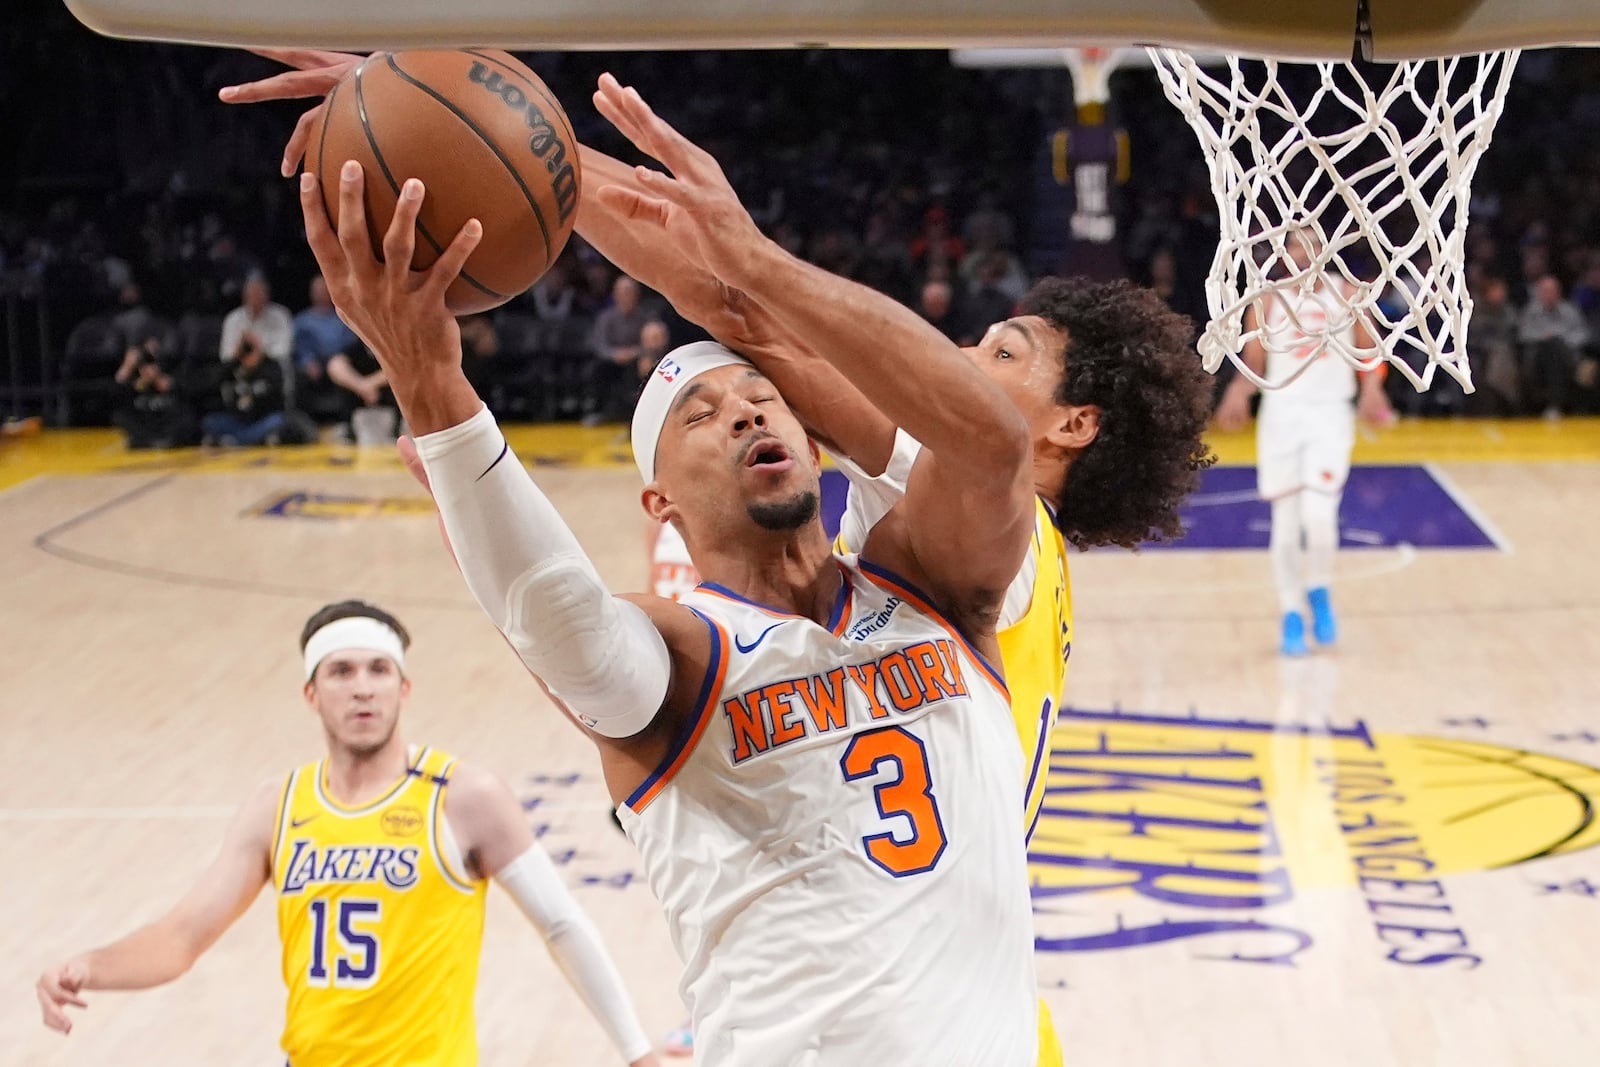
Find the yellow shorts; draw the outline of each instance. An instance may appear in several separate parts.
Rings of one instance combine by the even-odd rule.
[[[1064,1057],[1047,1004],[1041,998],[1039,1005],[1039,1048],[1038,1067],[1064,1067]]]

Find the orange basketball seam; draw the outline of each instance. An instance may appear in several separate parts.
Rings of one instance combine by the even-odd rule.
[[[331,225],[333,221],[333,214],[329,206],[326,194],[327,183],[324,177],[324,169],[326,161],[326,142],[327,132],[333,116],[333,102],[343,82],[334,85],[326,100],[326,109],[323,116],[322,128],[318,143],[317,162],[318,191],[325,214]]]

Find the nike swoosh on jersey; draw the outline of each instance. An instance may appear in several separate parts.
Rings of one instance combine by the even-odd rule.
[[[763,641],[765,637],[783,623],[779,622],[772,625],[763,631],[751,642],[747,645],[735,634],[735,643],[739,652],[744,653],[750,653]]]
[[[298,829],[316,818],[316,814],[302,819],[295,820],[291,820],[291,829]]]

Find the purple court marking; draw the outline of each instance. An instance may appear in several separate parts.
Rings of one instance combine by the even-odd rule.
[[[1340,506],[1341,548],[1391,548],[1404,543],[1419,548],[1497,548],[1495,540],[1427,468],[1413,465],[1354,466]],[[1201,487],[1182,508],[1187,534],[1180,542],[1148,548],[1184,550],[1267,549],[1270,532],[1270,506],[1255,496],[1255,470],[1251,466],[1216,467],[1203,473]]]
[[[1414,465],[1354,466],[1343,497],[1340,520],[1342,548],[1390,548],[1402,544],[1431,549],[1495,549],[1498,543],[1427,467]],[[1270,506],[1257,498],[1255,468],[1248,466],[1215,467],[1203,473],[1201,487],[1182,508],[1187,535],[1173,544],[1149,545],[1145,550],[1266,550],[1270,532]],[[822,480],[822,513],[830,537],[835,535],[844,508],[847,483],[838,471],[825,471]]]

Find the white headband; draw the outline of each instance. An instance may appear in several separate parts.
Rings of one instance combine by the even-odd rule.
[[[653,481],[656,448],[669,411],[678,394],[696,377],[709,371],[732,365],[753,366],[747,360],[718,343],[706,341],[682,346],[663,357],[644,386],[634,411],[631,434],[634,457],[645,484]]]
[[[341,651],[361,650],[379,653],[393,660],[403,674],[405,666],[403,646],[399,634],[392,628],[370,617],[359,616],[338,619],[317,630],[308,641],[305,648],[305,672],[307,681],[312,680],[319,665],[328,655]]]

